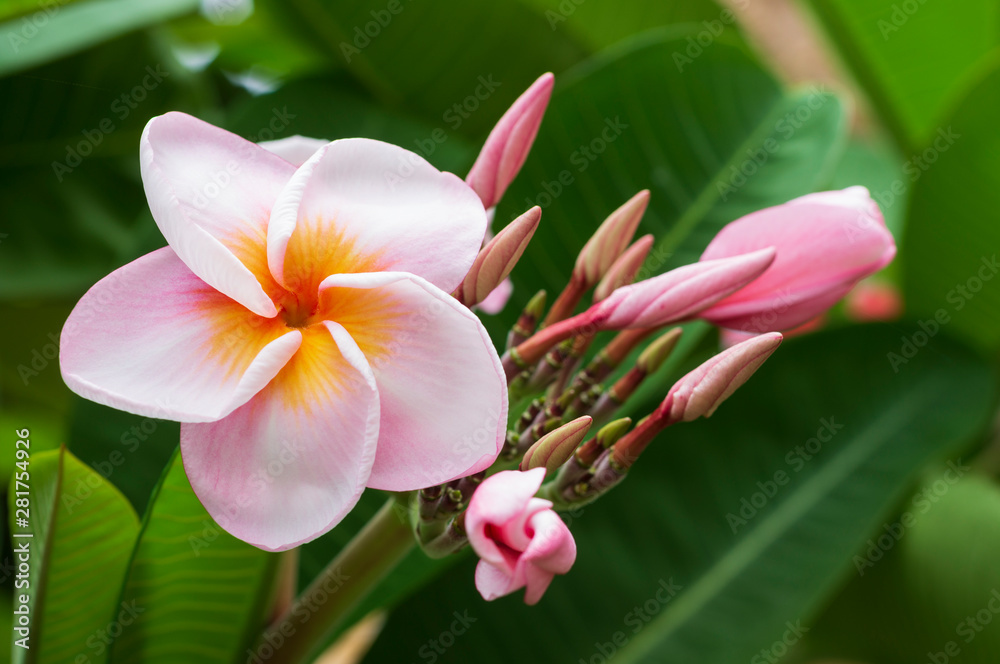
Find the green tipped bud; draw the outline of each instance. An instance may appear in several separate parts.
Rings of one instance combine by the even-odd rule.
[[[521,313],[518,319],[508,334],[506,349],[512,349],[524,341],[534,333],[538,323],[545,311],[547,298],[547,293],[544,289],[538,291],[529,301]]]
[[[674,328],[656,339],[640,354],[637,363],[637,367],[647,375],[655,373],[669,357],[672,353],[678,342],[682,334],[682,328]]]
[[[459,301],[470,307],[481,302],[506,279],[522,255],[538,226],[541,215],[541,207],[535,206],[512,221],[482,248],[462,283],[454,294]]]
[[[654,242],[654,235],[645,235],[631,246],[613,263],[596,288],[594,294],[594,301],[598,302],[606,298],[616,289],[633,283],[652,247]]]
[[[613,421],[602,427],[598,432],[596,438],[597,443],[601,447],[605,449],[609,448],[631,429],[632,421],[630,417],[624,417]]]
[[[591,427],[592,418],[588,416],[583,416],[564,425],[552,431],[541,438],[531,446],[525,454],[520,465],[520,470],[524,471],[545,466],[547,474],[553,472],[565,463],[572,455]]]
[[[648,205],[650,192],[644,189],[616,210],[605,220],[580,252],[573,271],[573,279],[577,280],[588,288],[598,283],[631,242],[637,227]]]

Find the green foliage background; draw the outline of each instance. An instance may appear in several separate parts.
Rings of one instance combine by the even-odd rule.
[[[543,224],[516,271],[513,304],[485,322],[498,342],[535,289],[559,290],[579,249],[602,218],[642,187],[653,195],[639,232],[657,234],[650,274],[694,260],[720,226],[744,214],[813,191],[864,184],[880,202],[901,251],[883,278],[900,287],[907,308],[901,321],[859,326],[835,310],[823,332],[792,340],[711,420],[680,427],[656,443],[625,484],[600,502],[569,516],[581,558],[534,609],[512,597],[485,604],[472,587],[472,556],[433,562],[414,551],[356,613],[388,609],[388,622],[365,662],[807,662],[839,657],[874,664],[912,663],[957,647],[952,663],[991,664],[1000,656],[1000,623],[989,606],[1000,589],[1000,452],[992,430],[1000,339],[1000,284],[987,269],[1000,249],[1000,6],[988,0],[802,0],[858,97],[813,85],[789,87],[766,65],[727,11],[712,0],[256,0],[254,13],[240,22],[232,3],[222,3],[222,25],[206,20],[195,0],[1,0],[0,22],[0,420],[9,451],[0,458],[5,485],[13,479],[15,429],[30,428],[35,545],[33,627],[42,647],[1,653],[23,662],[240,662],[267,618],[279,561],[221,532],[194,497],[177,460],[178,425],[113,411],[75,397],[62,385],[57,360],[59,329],[76,300],[101,276],[164,243],[147,209],[138,172],[137,145],[143,127],[152,115],[181,109],[256,141],[293,135],[378,138],[417,151],[438,167],[464,175],[501,112],[542,72],[556,72],[557,86],[535,147],[496,215],[501,226],[531,204],[543,205]],[[640,414],[718,342],[706,325],[690,325],[682,349],[627,407]],[[385,499],[371,490],[340,527],[302,549],[299,585],[306,585]],[[4,615],[15,591],[13,541],[6,541],[0,571]],[[873,127],[854,131],[849,120],[855,103],[870,111]],[[451,631],[456,612],[472,619],[461,635]],[[128,605],[143,610],[116,636]],[[9,519],[18,505],[11,483]]]

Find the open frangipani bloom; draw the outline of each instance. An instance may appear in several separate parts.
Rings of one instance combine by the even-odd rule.
[[[100,281],[79,301],[62,332],[61,365],[66,384],[83,397],[133,413],[181,421],[181,453],[192,487],[215,520],[230,533],[265,550],[286,550],[330,530],[354,506],[366,486],[397,492],[425,487],[488,468],[502,448],[508,398],[499,358],[478,318],[449,295],[462,281],[478,253],[487,223],[481,199],[458,176],[440,172],[414,153],[375,140],[353,139],[297,146],[311,152],[300,167],[237,136],[179,112],[151,119],[140,141],[141,172],[151,211],[169,246],[137,259]]]
[[[782,205],[754,212],[729,224],[718,233],[703,253],[701,260],[715,260],[774,246],[778,254],[769,269],[746,287],[720,301],[701,314],[703,318],[721,327],[752,333],[787,330],[802,324],[822,313],[842,298],[863,278],[885,267],[895,257],[895,242],[877,205],[865,187],[857,186],[840,191],[828,191],[803,196]]]
[[[534,497],[547,473],[543,466],[525,472],[502,471],[486,479],[473,494],[466,513],[465,522],[469,543],[480,558],[475,575],[476,588],[488,602],[526,587],[524,602],[529,605],[537,604],[555,575],[567,573],[575,562],[576,546],[570,530],[552,508],[550,501]]]

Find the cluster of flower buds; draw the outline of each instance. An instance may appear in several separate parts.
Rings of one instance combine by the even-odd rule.
[[[417,539],[431,556],[444,556],[470,543],[481,559],[475,582],[488,600],[526,587],[526,602],[536,603],[555,574],[567,572],[575,557],[575,542],[555,513],[593,501],[621,482],[649,444],[668,426],[709,416],[764,363],[783,341],[780,333],[814,319],[840,300],[858,281],[882,268],[893,258],[896,248],[878,209],[863,187],[814,194],[732,221],[710,244],[699,262],[634,283],[655,241],[650,235],[633,240],[651,196],[644,189],[611,213],[581,250],[567,284],[546,312],[546,292],[531,297],[509,334],[502,362],[514,411],[505,444],[495,463],[485,471],[418,492],[412,512]],[[552,77],[546,74],[521,96],[491,133],[467,180],[491,211],[523,163],[551,93]],[[699,318],[717,324],[732,344],[677,381],[657,408],[636,423],[616,414],[640,385],[661,368],[678,344],[682,330],[674,325]],[[504,283],[541,221],[540,208],[524,212],[485,245],[454,297],[470,308],[483,302]],[[599,332],[617,332],[602,349],[590,350]],[[589,306],[576,313],[590,290],[594,292]]]

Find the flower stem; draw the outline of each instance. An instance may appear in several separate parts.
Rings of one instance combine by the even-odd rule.
[[[396,566],[412,548],[415,542],[408,519],[404,518],[406,507],[405,495],[392,497],[316,578],[287,611],[262,634],[253,652],[259,657],[275,664],[303,664],[310,661],[329,635],[343,623],[360,603]],[[274,655],[268,659],[264,657],[269,649]]]

